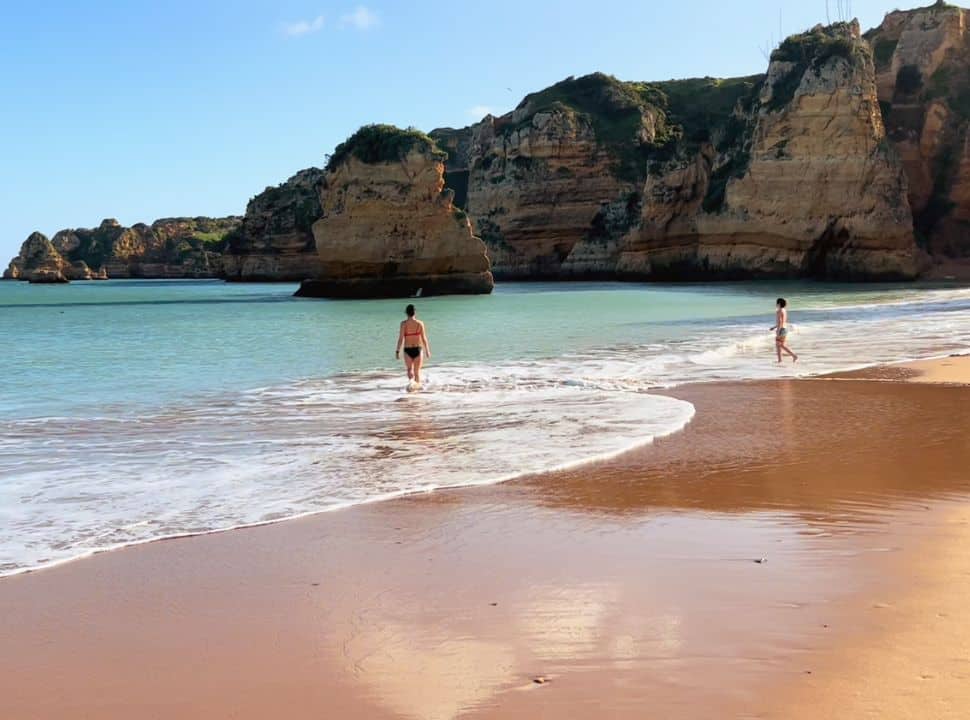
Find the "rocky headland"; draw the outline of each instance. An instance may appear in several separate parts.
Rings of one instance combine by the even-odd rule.
[[[242,219],[213,220],[221,229],[163,233],[154,225],[126,228],[109,224],[92,231],[63,231],[50,240],[33,233],[4,276],[41,279],[137,276],[223,277],[230,280],[310,280],[303,292],[331,294],[401,294],[404,290],[485,287],[476,237],[483,241],[497,279],[646,279],[687,280],[780,277],[881,280],[947,275],[955,265],[970,275],[970,43],[968,11],[941,1],[924,8],[890,12],[880,26],[862,34],[857,22],[820,26],[787,38],[772,54],[765,75],[629,83],[601,73],[568,79],[526,97],[512,112],[464,128],[435,130],[411,152],[361,150],[360,133],[338,149],[325,168],[309,168],[252,198]],[[82,233],[111,237],[93,244],[108,251],[89,252]]]
[[[474,235],[467,215],[453,204],[454,192],[444,186],[444,154],[424,133],[381,125],[364,127],[337,148],[329,160],[320,189],[321,216],[311,227],[319,260],[319,277],[303,281],[297,295],[307,297],[387,297],[490,293],[494,285],[483,241]]]
[[[814,277],[863,280],[912,278],[950,260],[970,256],[970,146],[966,132],[970,115],[970,47],[966,10],[938,2],[929,8],[889,13],[880,27],[862,35],[856,22],[817,27],[786,39],[773,53],[766,75],[724,79],[707,78],[651,83],[623,82],[601,73],[567,80],[526,98],[513,112],[461,129],[440,129],[430,133],[449,154],[446,177],[487,245],[496,278],[553,278],[699,279],[764,277]]]
[[[226,246],[226,238],[240,223],[239,217],[217,218],[163,218],[149,225],[139,223],[131,227],[122,226],[116,219],[106,219],[95,229],[63,229],[50,238],[38,232],[32,233],[23,244],[19,254],[10,263],[2,276],[6,279],[17,279],[35,282],[56,282],[116,278],[200,278],[219,277],[222,273],[222,254]]]

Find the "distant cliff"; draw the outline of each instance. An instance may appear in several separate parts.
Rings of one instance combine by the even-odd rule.
[[[130,278],[195,278],[220,277],[222,273],[221,257],[226,245],[226,236],[239,225],[240,217],[214,218],[163,218],[149,225],[140,223],[130,227],[122,226],[117,220],[106,219],[95,229],[68,229],[59,231],[50,239],[38,232],[32,233],[23,244],[19,254],[10,263],[3,275],[4,279],[19,279],[37,282],[59,282],[82,279]]]

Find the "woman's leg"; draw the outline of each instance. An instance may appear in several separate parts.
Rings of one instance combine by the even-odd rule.
[[[414,378],[413,369],[414,359],[409,356],[406,352],[404,358],[408,379],[410,380]]]
[[[413,360],[414,379],[417,383],[421,383],[421,378],[420,373],[423,361],[423,354],[419,354],[419,356]]]

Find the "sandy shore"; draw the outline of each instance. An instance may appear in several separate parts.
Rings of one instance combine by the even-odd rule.
[[[905,364],[906,368],[917,374],[909,379],[910,381],[939,384],[957,384],[966,385],[970,384],[970,356],[964,355],[935,360],[913,362]]]
[[[931,360],[915,361],[890,365],[877,366],[847,373],[839,373],[829,377],[833,379],[866,380],[956,385],[970,385],[970,355],[955,355],[949,357]]]
[[[437,492],[259,528],[139,546],[0,582],[0,718],[421,718],[915,718],[968,717],[970,546],[970,388],[895,383],[786,381],[685,388],[675,394],[696,404],[698,414],[687,430],[610,462],[487,488]]]

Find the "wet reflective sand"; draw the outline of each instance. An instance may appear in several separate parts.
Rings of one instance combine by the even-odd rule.
[[[931,586],[919,573],[970,573],[970,568],[926,562],[945,555],[970,495],[970,389],[856,382],[795,381],[685,388],[675,394],[694,403],[698,414],[686,430],[614,461],[499,486],[433,493],[270,526],[131,548],[0,582],[0,717],[59,718],[203,717],[264,718],[634,718],[787,717],[811,704],[848,648],[866,648],[905,617],[921,618],[913,584]],[[951,607],[949,621],[962,627],[967,618]],[[948,648],[953,663],[970,651]]]

